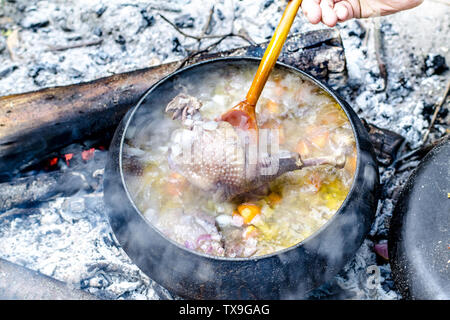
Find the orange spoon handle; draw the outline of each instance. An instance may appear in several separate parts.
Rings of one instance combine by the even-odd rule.
[[[255,106],[258,100],[270,74],[277,60],[288,35],[293,22],[303,0],[291,0],[288,4],[269,44],[265,52],[246,98],[248,104]]]

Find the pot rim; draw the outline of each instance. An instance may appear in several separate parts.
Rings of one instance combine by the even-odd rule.
[[[260,62],[261,58],[246,56],[240,56],[238,57],[221,57],[198,62],[175,71],[164,77],[149,88],[144,94],[133,108],[124,126],[123,133],[120,139],[119,154],[119,164],[120,180],[122,184],[128,200],[133,208],[141,217],[145,221],[146,225],[153,229],[160,236],[185,252],[196,255],[202,258],[213,260],[233,262],[245,262],[269,259],[306,245],[311,241],[325,232],[328,227],[343,211],[349,200],[353,196],[356,191],[355,181],[361,165],[360,144],[359,138],[356,133],[355,125],[348,112],[347,108],[351,108],[349,104],[339,97],[333,90],[311,75],[304,71],[281,62],[277,61],[275,67],[281,67],[297,73],[306,78],[322,89],[334,99],[345,113],[348,120],[351,126],[355,140],[357,157],[356,169],[352,180],[352,184],[348,193],[338,210],[334,213],[332,217],[321,226],[312,234],[294,245],[271,253],[259,256],[244,258],[241,257],[237,258],[214,256],[188,249],[179,243],[169,238],[150,222],[137,207],[128,189],[123,170],[122,161],[123,149],[126,133],[133,119],[135,114],[142,104],[145,99],[159,86],[171,78],[189,70],[207,64],[226,61],[239,61],[246,60],[254,62]]]

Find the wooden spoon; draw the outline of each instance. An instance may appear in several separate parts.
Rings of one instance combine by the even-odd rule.
[[[255,108],[258,100],[272,70],[275,65],[296,15],[303,0],[291,0],[288,4],[269,44],[265,52],[253,81],[245,100],[239,103],[221,116],[221,120],[228,122],[233,126],[245,130],[253,129],[256,130],[258,129],[256,118]]]

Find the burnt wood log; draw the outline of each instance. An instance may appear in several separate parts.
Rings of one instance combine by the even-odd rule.
[[[84,291],[72,287],[67,284],[37,272],[2,259],[0,259],[0,299],[5,300],[98,300],[100,299]]]
[[[0,175],[7,175],[39,161],[48,154],[74,142],[114,129],[128,109],[137,103],[146,90],[163,77],[179,68],[180,62],[167,64],[119,74],[84,83],[44,89],[37,91],[0,97]],[[344,83],[346,79],[345,57],[341,39],[337,30],[320,30],[291,36],[288,40],[279,60],[306,71],[334,87]],[[187,65],[200,61],[219,57],[238,56],[262,57],[267,43],[218,53],[201,55],[187,61]]]
[[[406,139],[404,137],[392,131],[385,129],[380,128],[372,124],[367,123],[363,118],[362,120],[364,125],[369,134],[370,139],[374,149],[379,165],[383,166],[387,166],[391,165],[394,161],[396,157],[400,147]]]
[[[13,208],[26,207],[37,202],[49,200],[53,197],[60,195],[68,196],[73,194],[80,190],[89,188],[88,184],[81,175],[72,172],[58,171],[49,173],[45,173],[14,179],[10,182],[0,183],[0,214]]]
[[[101,176],[96,175],[98,171],[104,169],[106,158],[106,152],[96,152],[90,160],[85,161],[81,159],[81,155],[77,154],[71,158],[69,167],[64,164],[52,171],[46,171],[42,170],[38,173],[15,178],[5,182],[0,182],[0,218],[22,212],[20,209],[15,212],[8,212],[8,210],[29,208],[40,203],[59,196],[63,196],[68,197],[80,191],[93,192],[102,186]]]

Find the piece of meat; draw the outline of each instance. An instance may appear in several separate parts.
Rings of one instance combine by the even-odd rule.
[[[169,102],[164,112],[173,112],[172,119],[175,119],[181,118],[183,122],[189,117],[197,113],[198,110],[202,107],[202,103],[194,97],[181,93]]]
[[[171,101],[166,108],[166,112],[173,112],[173,118],[182,120],[184,127],[173,132],[171,139],[169,153],[169,164],[171,168],[181,174],[191,183],[201,189],[211,193],[215,200],[221,201],[231,199],[238,195],[260,187],[286,172],[300,169],[306,166],[325,164],[329,163],[337,165],[336,159],[329,158],[311,159],[304,162],[298,153],[294,153],[283,150],[278,150],[278,141],[277,130],[272,131],[264,140],[266,152],[261,152],[262,141],[261,134],[256,138],[257,134],[255,130],[238,130],[226,121],[202,121],[198,111],[202,103],[195,98],[181,93]]]

